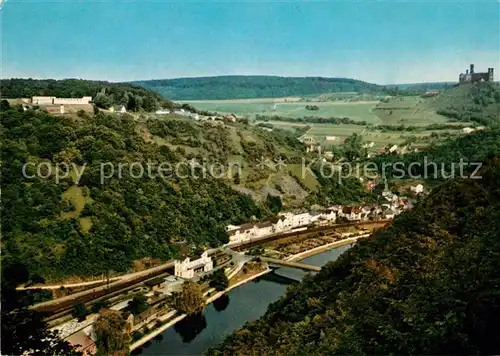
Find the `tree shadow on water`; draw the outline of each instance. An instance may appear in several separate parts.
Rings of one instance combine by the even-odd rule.
[[[229,304],[230,300],[229,296],[226,294],[224,294],[213,302],[213,306],[216,311],[220,312],[225,310]]]
[[[207,327],[207,323],[204,315],[200,312],[201,313],[194,314],[185,318],[178,322],[174,326],[174,330],[180,335],[183,342],[188,343],[192,341]]]

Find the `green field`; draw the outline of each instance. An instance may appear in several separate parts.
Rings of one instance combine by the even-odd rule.
[[[368,130],[365,126],[357,125],[348,125],[342,124],[338,125],[330,124],[321,124],[311,123],[307,136],[313,137],[315,141],[319,143],[324,147],[341,144],[349,136],[356,133],[363,137],[363,142],[368,143],[373,141],[375,145],[372,149],[372,152],[390,144],[400,144],[407,140],[410,136],[421,137],[425,137],[430,136],[433,132],[444,133],[459,134],[461,130],[453,129],[452,125],[449,130],[432,131],[423,129],[418,131],[404,132],[383,132],[379,130],[374,131]],[[289,130],[294,130],[298,127],[303,127],[307,124],[278,121],[270,121],[269,123],[282,129]],[[328,136],[334,136],[337,138],[332,141],[327,139]]]
[[[255,119],[256,114],[266,116],[279,116],[292,119],[306,117],[346,117],[352,120],[366,122],[367,126],[358,125],[305,123],[301,122],[269,121],[272,125],[287,130],[293,131],[298,127],[311,126],[306,134],[326,148],[342,143],[345,138],[355,133],[362,135],[364,142],[368,143],[374,141],[374,146],[370,150],[375,151],[388,145],[401,144],[412,137],[420,137],[423,145],[428,144],[429,140],[425,138],[434,132],[423,129],[427,125],[448,123],[449,119],[436,113],[436,103],[437,97],[423,98],[419,96],[407,96],[389,97],[379,101],[351,101],[353,93],[344,93],[346,97],[335,97],[335,100],[321,101],[318,95],[308,98],[297,98],[213,100],[188,101],[188,103],[199,109],[224,113],[233,113]],[[423,130],[409,131],[395,131],[385,132],[372,128],[378,125],[391,125],[420,126]],[[445,133],[458,134],[459,132],[450,123],[450,130],[437,130],[439,134]],[[320,110],[307,110],[306,105],[317,105]],[[331,99],[328,94],[323,94],[324,99]]]
[[[399,125],[403,124],[409,126],[426,126],[432,124],[442,124],[447,122],[448,118],[437,114],[435,108],[432,104],[434,100],[433,98],[424,99],[417,96],[413,96],[409,97],[394,97],[389,99],[388,102],[381,102],[373,109],[373,113],[377,115],[380,119],[382,124],[387,125]]]
[[[345,101],[323,102],[289,101],[285,102],[284,99],[241,99],[239,100],[190,101],[186,102],[198,109],[223,113],[232,113],[253,118],[256,114],[269,116],[276,115],[284,117],[297,118],[308,116],[323,117],[348,117],[353,120],[361,121],[365,121],[370,124],[377,124],[382,122],[376,115],[372,113],[372,109],[377,105],[377,101],[363,102],[349,102]],[[307,110],[305,105],[316,105],[320,109],[316,111]]]

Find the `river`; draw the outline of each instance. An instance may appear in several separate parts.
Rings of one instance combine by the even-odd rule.
[[[275,301],[285,294],[287,285],[299,281],[306,273],[300,270],[287,268],[280,268],[271,273],[232,290],[226,295],[205,308],[204,312],[197,316],[184,319],[158,336],[153,340],[145,344],[143,348],[134,351],[133,354],[150,355],[201,355],[211,346],[217,345],[228,335],[235,330],[242,327],[246,322],[258,319],[265,313],[269,304]],[[302,262],[318,266],[322,266],[329,261],[333,261],[351,246],[346,245],[303,259]]]

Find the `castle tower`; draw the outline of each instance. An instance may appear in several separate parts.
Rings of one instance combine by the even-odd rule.
[[[490,79],[487,79],[491,82],[495,81],[494,80],[494,68],[488,68],[488,74],[489,74],[488,78]]]
[[[474,64],[470,64],[470,74],[474,74]]]

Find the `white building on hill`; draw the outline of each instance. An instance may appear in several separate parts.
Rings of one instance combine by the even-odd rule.
[[[32,104],[39,105],[52,105],[50,104],[62,105],[66,104],[70,105],[79,105],[90,104],[92,100],[92,96],[85,96],[81,98],[58,98],[54,96],[33,96],[31,100]]]

